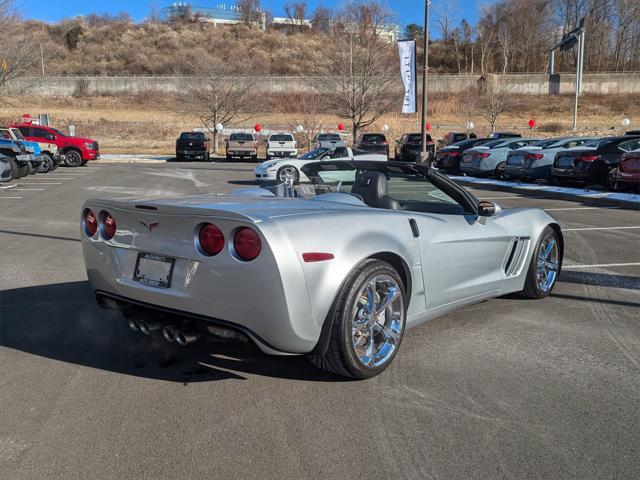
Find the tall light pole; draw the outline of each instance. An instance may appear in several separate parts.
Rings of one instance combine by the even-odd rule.
[[[425,14],[424,33],[423,44],[424,58],[422,72],[422,101],[421,124],[421,155],[420,153],[421,163],[431,163],[427,149],[427,135],[426,126],[427,104],[427,86],[428,64],[428,49],[429,27],[429,9],[431,1],[429,0],[425,0]]]

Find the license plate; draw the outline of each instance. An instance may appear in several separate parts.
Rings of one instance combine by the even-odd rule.
[[[524,157],[520,155],[517,156],[510,156],[508,159],[507,164],[515,166],[522,166]]]
[[[139,253],[137,259],[136,266],[133,279],[142,284],[149,286],[161,288],[170,288],[172,273],[174,267],[175,259],[163,256],[146,253]]]
[[[572,157],[561,157],[558,159],[557,166],[559,167],[568,168],[572,168],[574,165],[574,158]]]

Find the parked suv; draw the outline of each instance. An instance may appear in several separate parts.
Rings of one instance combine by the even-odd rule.
[[[623,154],[640,148],[640,136],[624,135],[626,136],[609,137],[596,140],[587,143],[580,147],[565,150],[556,154],[551,171],[551,181],[561,185],[569,183],[575,183],[584,185],[591,184],[605,185],[610,171],[617,167]]]
[[[250,158],[253,160],[257,160],[257,141],[252,133],[232,133],[225,142],[226,148],[226,159],[231,161],[234,157],[245,158]]]
[[[420,161],[421,148],[422,142],[422,137],[421,133],[408,133],[402,135],[400,139],[396,141],[396,145],[394,149],[395,160],[402,161],[410,161],[408,162]],[[435,154],[435,146],[430,134],[427,134],[427,143],[426,147],[430,159],[433,159]]]
[[[22,141],[7,139],[0,137],[0,153],[9,159],[8,163],[9,163],[11,171],[11,179],[21,178],[31,173],[32,169],[31,162],[34,158],[33,154],[28,151],[25,145]]]
[[[294,137],[291,133],[278,133],[276,134],[271,134],[266,141],[266,159],[269,160],[272,158],[295,158],[297,155],[297,143]]]
[[[182,132],[176,142],[176,160],[179,161],[189,158],[202,159],[208,161],[210,156],[209,149],[209,140],[203,132]]]
[[[367,152],[384,154],[389,156],[389,144],[385,135],[381,133],[363,133],[359,138],[354,146],[354,148]]]
[[[59,160],[55,160],[43,151],[42,146],[39,142],[28,142],[17,128],[13,127],[14,128],[0,128],[0,136],[5,139],[18,141],[22,141],[25,145],[27,151],[33,155],[34,159],[31,161],[32,169],[37,169],[38,172],[42,173],[46,173],[53,170],[58,167]],[[57,153],[57,147],[53,146],[55,148]]]
[[[36,142],[49,142],[55,144],[58,148],[60,153],[64,155],[64,165],[71,167],[78,167],[84,165],[89,161],[96,160],[100,158],[98,142],[92,139],[88,138],[69,136],[57,129],[47,126],[28,124],[16,124],[10,126],[18,128],[24,137],[28,140]]]

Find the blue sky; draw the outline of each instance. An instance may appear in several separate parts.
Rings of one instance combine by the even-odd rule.
[[[16,0],[21,9],[23,17],[53,22],[62,18],[88,14],[93,12],[114,14],[125,10],[136,20],[141,20],[145,18],[154,4],[158,9],[171,4],[173,0],[95,0],[91,1],[83,0]],[[477,18],[479,10],[479,0],[432,0],[432,17],[430,23],[435,37],[438,33],[436,22],[438,12],[445,8],[449,9],[451,17],[457,25],[462,18],[473,21]],[[397,13],[400,24],[417,23],[422,25],[424,16],[424,0],[387,0],[389,6]],[[283,6],[286,0],[262,0],[261,5],[277,16],[283,15]],[[306,0],[311,12],[319,4],[333,9],[343,3],[341,0]],[[191,0],[191,5],[214,6],[221,3],[232,4],[234,0]]]

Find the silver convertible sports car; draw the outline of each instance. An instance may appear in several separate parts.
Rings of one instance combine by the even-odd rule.
[[[551,293],[562,266],[563,238],[560,226],[546,212],[536,209],[506,209],[487,201],[481,201],[447,178],[421,165],[391,162],[323,161],[302,166],[309,183],[278,189],[287,195],[278,197],[272,190],[253,188],[225,195],[204,194],[182,197],[86,201],[81,214],[82,245],[88,276],[101,306],[120,309],[133,329],[148,334],[161,331],[166,340],[186,345],[204,336],[215,335],[250,340],[267,354],[304,354],[321,369],[354,378],[369,378],[383,371],[397,355],[406,329],[463,306],[490,298],[518,292],[525,298],[543,298]]]

